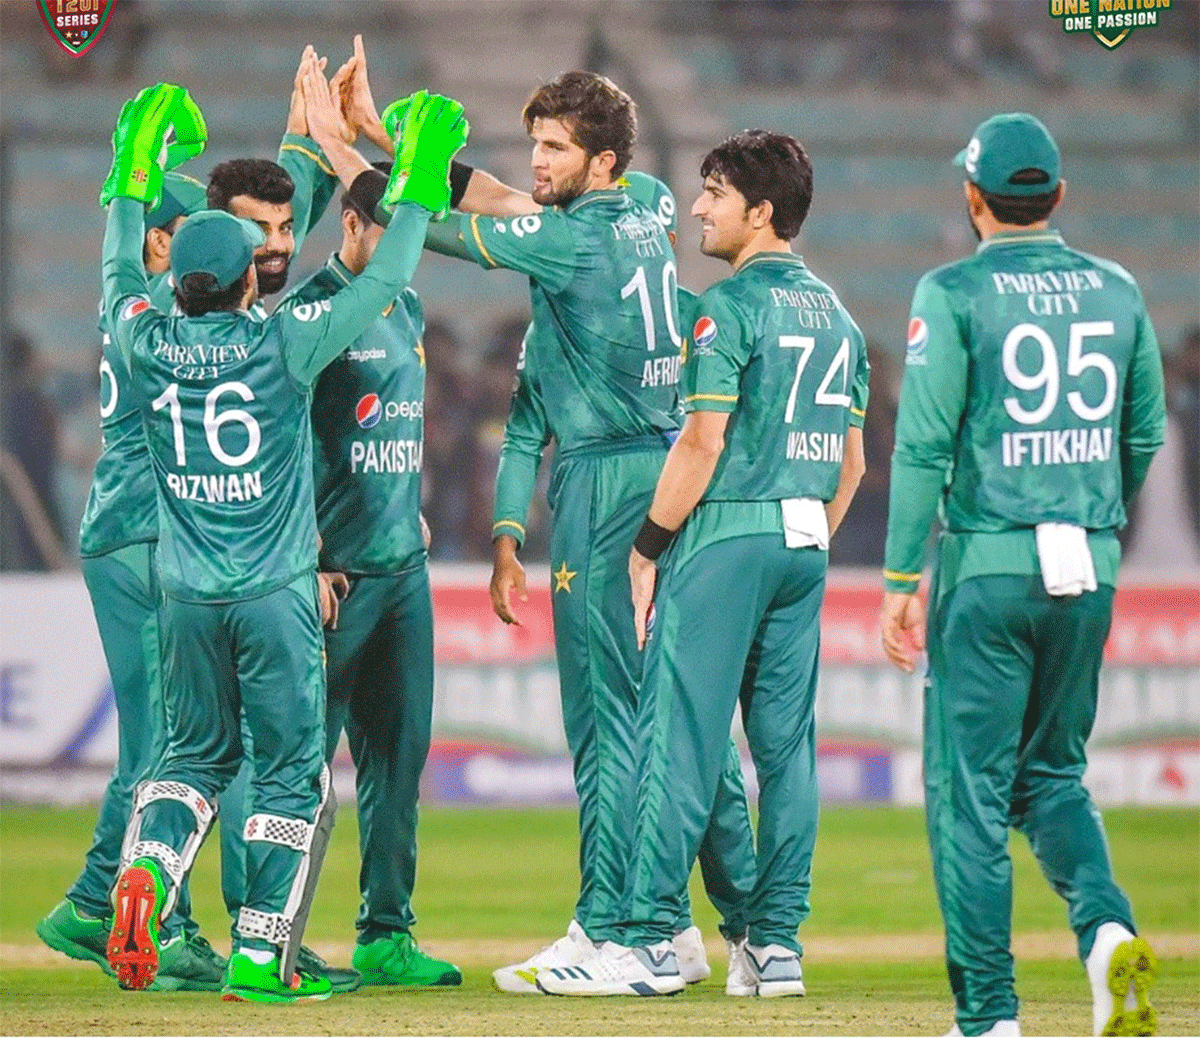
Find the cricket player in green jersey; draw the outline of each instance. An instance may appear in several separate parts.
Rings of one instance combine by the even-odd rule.
[[[924,724],[924,770],[928,835],[946,936],[947,969],[956,1004],[956,1034],[1019,1034],[1011,938],[1012,872],[1008,849],[1010,825],[1025,834],[1050,884],[1063,897],[1093,991],[1095,1034],[1153,1034],[1154,1016],[1146,995],[1156,966],[1153,952],[1137,934],[1129,901],[1115,882],[1100,816],[1083,783],[1086,742],[1096,714],[1099,670],[1110,624],[1120,551],[1116,534],[1165,434],[1162,362],[1153,328],[1135,280],[1116,263],[1069,248],[1048,221],[1063,195],[1059,149],[1044,126],[1029,114],[996,115],[981,124],[956,162],[965,168],[968,213],[982,243],[974,255],[931,271],[920,280],[913,298],[893,461],[881,624],[884,649],[898,667],[913,671],[913,648],[928,650]],[[936,511],[941,523],[927,617],[918,593],[926,541]]]
[[[248,885],[223,990],[225,999],[270,1002],[329,997],[331,984],[296,970],[297,953],[332,823],[334,806],[324,754],[324,676],[315,573],[317,550],[308,405],[311,386],[322,369],[362,332],[413,275],[429,216],[449,204],[448,165],[468,133],[459,104],[420,92],[409,109],[395,171],[382,199],[395,213],[370,265],[345,290],[305,311],[290,310],[263,321],[247,313],[257,291],[253,254],[265,238],[256,225],[216,210],[190,218],[171,243],[171,268],[183,317],[166,317],[149,303],[138,247],[143,234],[141,205],[161,191],[159,155],[169,130],[186,138],[204,123],[184,90],[160,83],[126,105],[114,136],[114,165],[101,193],[101,204],[111,203],[104,252],[105,307],[118,345],[132,366],[155,475],[160,518],[159,575],[164,594],[161,619],[169,739],[167,755],[138,790],[123,850],[108,957],[122,987],[141,988],[153,981],[158,964],[160,919],[169,911],[214,815],[215,797],[234,776],[243,754],[239,715],[245,711],[255,756],[254,811],[246,823]],[[309,108],[330,88],[318,72],[303,81]]]
[[[691,211],[702,220],[702,252],[729,261],[735,273],[700,296],[683,374],[686,423],[670,452],[628,561],[637,636],[647,653],[642,693],[652,732],[639,795],[627,914],[616,940],[604,942],[583,963],[539,971],[537,985],[547,993],[569,995],[661,995],[678,993],[685,985],[671,940],[673,921],[712,811],[730,726],[738,701],[760,784],[756,883],[746,910],[748,933],[727,993],[765,996],[804,995],[797,929],[808,914],[811,862],[817,822],[814,710],[819,634],[829,535],[839,526],[864,470],[861,429],[869,390],[865,342],[836,295],[790,250],[812,200],[812,167],[796,139],[764,131],[746,131],[715,147],[701,165],[705,188]]]
[[[331,764],[342,730],[346,730],[357,778],[361,908],[353,963],[367,985],[459,985],[463,978],[457,967],[422,953],[411,933],[415,920],[411,903],[416,874],[419,783],[430,745],[433,696],[433,617],[426,544],[420,512],[425,372],[422,307],[416,293],[407,288],[385,305],[367,329],[319,375],[312,398],[316,507],[322,569],[346,574],[351,592],[338,608],[337,623],[325,635],[327,667],[326,758]],[[317,308],[361,274],[377,248],[384,229],[374,220],[375,207],[344,192],[341,202],[342,243],[323,268],[287,296],[280,308]],[[376,178],[380,196],[388,176]]]
[[[165,749],[165,718],[160,679],[156,573],[153,556],[159,530],[154,485],[140,413],[127,366],[101,315],[100,409],[103,449],[98,459],[80,531],[81,568],[92,602],[111,679],[118,723],[118,759],[103,798],[84,869],[63,900],[37,925],[37,934],[51,947],[73,958],[93,961],[108,969],[106,950],[113,911],[109,895],[115,881],[133,791]],[[163,922],[161,964],[151,990],[220,990],[226,961],[214,952],[190,916],[190,895],[184,886],[174,913]],[[189,215],[204,208],[206,188],[190,176],[166,172],[160,203],[146,212],[143,260],[150,283],[150,298],[161,310],[171,309],[174,291],[168,277],[170,240]]]
[[[535,91],[522,115],[532,141],[533,200],[543,211],[503,220],[483,216],[457,217],[431,231],[430,246],[492,267],[515,269],[530,276],[532,321],[526,337],[497,476],[494,516],[493,607],[503,621],[520,622],[511,598],[524,595],[524,571],[517,557],[542,452],[553,438],[557,448],[550,492],[553,615],[564,721],[580,803],[580,894],[567,935],[526,961],[494,971],[493,980],[503,992],[536,994],[535,974],[549,964],[567,964],[591,953],[595,941],[615,937],[632,839],[639,759],[635,719],[642,664],[628,610],[625,559],[678,425],[677,390],[680,345],[675,257],[661,221],[616,182],[631,158],[636,132],[635,104],[609,80],[591,73],[568,72]],[[710,976],[699,929],[680,919],[679,945],[692,981]],[[739,927],[728,905],[729,937]],[[742,846],[749,857],[749,822]]]

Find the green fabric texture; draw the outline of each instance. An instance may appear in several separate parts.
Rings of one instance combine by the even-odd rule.
[[[1050,598],[1037,576],[989,576],[947,584],[937,572],[928,629],[930,667],[925,699],[924,770],[928,829],[939,902],[945,924],[948,973],[957,1008],[957,1022],[964,1033],[980,1034],[997,1021],[1018,1016],[1011,949],[1012,871],[1008,848],[1009,825],[1024,833],[1050,885],[1064,898],[1081,959],[1086,959],[1099,924],[1116,920],[1135,933],[1129,902],[1115,882],[1100,815],[1082,782],[1086,764],[1085,745],[1095,718],[1102,651],[1111,621],[1113,590],[1110,585],[1074,598]]]
[[[1042,522],[1070,523],[1094,531],[1116,531],[1126,524],[1125,508],[1164,438],[1165,410],[1161,354],[1140,290],[1130,275],[1115,263],[1069,248],[1056,231],[1000,233],[982,244],[974,255],[925,274],[915,290],[893,458],[885,575],[890,590],[910,592],[916,588],[934,515],[951,534],[1027,533],[1007,572],[1028,572],[1033,527]],[[996,538],[994,554],[985,542],[976,550],[992,558],[984,567],[999,573],[1010,545]]]

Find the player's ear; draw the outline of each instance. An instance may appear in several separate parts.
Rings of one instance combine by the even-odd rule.
[[[1057,209],[1062,202],[1066,191],[1066,181],[1061,179],[1056,189],[1054,204],[1052,210]]]
[[[159,260],[169,260],[171,239],[171,235],[162,228],[151,228],[146,235],[147,251],[150,257]]]
[[[763,199],[762,201],[751,208],[749,213],[751,225],[756,231],[761,230],[770,224],[773,213],[773,204],[767,199]]]
[[[613,179],[613,171],[616,161],[616,154],[611,150],[605,150],[591,157],[589,164],[591,171],[598,179]]]

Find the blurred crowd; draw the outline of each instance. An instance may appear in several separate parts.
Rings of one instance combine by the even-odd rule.
[[[0,362],[2,449],[0,453],[0,568],[7,570],[59,569],[75,565],[78,522],[84,497],[67,492],[72,477],[85,488],[99,450],[96,387],[75,374],[48,368],[29,336],[19,329],[5,329]],[[490,561],[494,479],[527,318],[519,312],[498,320],[480,345],[467,343],[448,319],[429,318],[424,339],[427,362],[423,510],[432,532],[431,558],[449,562]],[[1122,537],[1127,565],[1155,572],[1200,572],[1200,327],[1192,326],[1164,354],[1169,414],[1166,444],[1155,461]],[[873,343],[868,350],[872,368],[870,405],[864,431],[867,473],[829,553],[832,566],[876,567],[882,564],[895,422],[903,365],[896,353]],[[549,512],[546,500],[552,449],[542,463],[522,555],[529,561],[548,561]]]

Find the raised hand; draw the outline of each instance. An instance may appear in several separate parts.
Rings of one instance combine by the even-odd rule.
[[[302,53],[294,80],[286,127],[286,133],[304,136],[309,135],[309,130],[303,90],[303,77],[314,67],[323,74],[328,59],[322,57],[318,57],[315,50],[311,45],[307,45]]]
[[[331,84],[327,82],[321,69],[311,62],[302,76],[301,82],[309,134],[318,144],[327,149],[337,142],[353,143],[353,135],[346,124]]]
[[[116,197],[127,197],[145,203],[154,203],[161,194],[163,168],[174,159],[176,163],[201,151],[206,141],[207,133],[202,114],[185,89],[174,84],[160,83],[144,89],[123,107],[112,137],[114,161],[100,192],[100,204],[105,207]],[[167,146],[168,136],[177,130],[178,138],[173,150]]]
[[[393,206],[401,201],[413,202],[427,209],[438,218],[449,210],[451,192],[448,176],[451,161],[465,143],[469,134],[469,124],[465,117],[463,106],[455,100],[421,90],[414,94],[400,124],[399,139],[393,171],[383,198],[384,206]],[[388,108],[395,116],[394,105]]]

